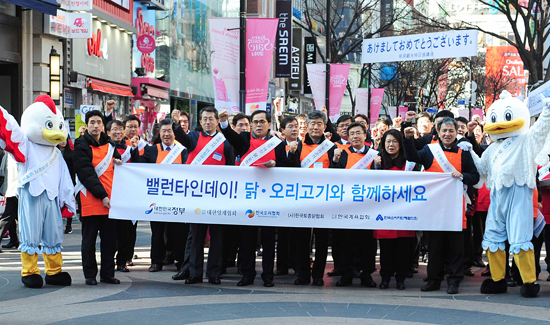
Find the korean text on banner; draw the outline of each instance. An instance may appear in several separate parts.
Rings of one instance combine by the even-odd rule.
[[[368,114],[368,101],[369,89],[367,88],[358,88],[355,90],[356,98],[356,114],[363,114],[367,116]]]
[[[370,122],[373,123],[379,118],[380,109],[381,107],[384,94],[384,88],[372,88],[371,91],[371,100],[370,104],[371,109]],[[393,119],[397,116],[392,116]]]
[[[462,30],[458,31],[449,31],[433,33],[418,34],[390,37],[364,39],[362,47],[362,63],[398,62],[402,61],[421,60],[475,56],[477,56],[478,35],[478,31],[474,30]]]
[[[279,18],[248,18],[246,30],[247,45],[246,56],[246,113],[250,114],[256,110],[265,110],[268,91],[269,77],[272,64],[274,46]]]
[[[329,104],[329,117],[334,123],[340,113],[341,104],[346,86],[350,68],[350,64],[331,64],[330,78],[330,84],[329,89],[330,93]],[[306,64],[311,90],[314,98],[316,109],[319,109],[323,106],[325,106],[326,72],[326,64]]]
[[[215,96],[215,105],[218,111],[226,110],[231,113],[239,111],[239,39],[240,35],[239,26],[239,18],[209,18],[210,32],[210,41],[212,54],[211,57],[211,65]]]
[[[550,97],[550,80],[529,93],[527,101],[527,105],[531,116],[533,116],[541,113],[544,105],[544,103],[540,95],[542,94],[546,97]]]
[[[174,164],[161,166],[156,164],[124,164],[115,168],[111,202],[110,217],[116,219],[131,219],[157,221],[223,224],[329,228],[462,231],[462,182],[447,173],[400,172],[397,178],[394,171],[281,168],[237,168],[229,166],[199,166]]]

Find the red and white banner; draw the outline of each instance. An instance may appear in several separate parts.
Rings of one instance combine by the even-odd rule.
[[[246,114],[250,114],[256,110],[265,110],[268,90],[270,71],[272,66],[273,52],[279,18],[247,18],[246,36],[247,40],[246,61]]]
[[[329,110],[329,117],[333,123],[336,121],[340,114],[341,103],[345,91],[350,68],[350,64],[331,64],[330,72],[330,76],[329,95],[330,93],[328,112]],[[316,109],[326,105],[325,101],[326,77],[326,64],[307,64],[306,66],[308,74],[308,77],[315,103]]]
[[[218,111],[226,110],[231,113],[239,112],[239,39],[240,35],[239,24],[239,18],[209,18],[210,37],[211,51],[213,52],[211,56],[211,64],[214,87],[215,99],[215,105]]]
[[[372,88],[371,91],[370,108],[371,106],[370,117],[370,123],[373,124],[378,119],[382,102],[384,94],[384,88]]]

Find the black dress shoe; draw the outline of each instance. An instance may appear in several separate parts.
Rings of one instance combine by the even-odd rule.
[[[86,278],[85,281],[86,285],[97,285],[97,282],[95,278]]]
[[[166,257],[163,261],[163,263],[162,261],[163,265],[167,265],[174,264],[175,260],[175,259],[170,257]]]
[[[458,285],[456,284],[451,284],[448,286],[447,293],[448,294],[458,294]]]
[[[432,282],[434,281],[429,281],[425,286],[421,288],[422,293],[423,292],[427,292],[440,290],[440,283]]]
[[[162,270],[163,266],[162,264],[153,264],[149,267],[148,271],[151,272],[157,272]]]
[[[132,260],[128,260],[130,261],[127,261],[126,265],[129,266],[134,266],[135,265],[133,261]]]
[[[481,273],[481,276],[491,276],[491,274],[490,269],[487,269]]]
[[[487,265],[482,261],[484,260],[477,260],[473,262],[473,265],[477,267],[484,267]]]
[[[298,278],[294,281],[294,285],[309,285],[310,283],[310,281],[308,280]]]
[[[211,277],[210,276],[209,281],[210,284],[219,285],[221,284],[221,281],[219,277]]]
[[[275,277],[276,276],[288,275],[288,270],[284,271],[286,270],[276,270],[274,273]]]
[[[405,282],[397,282],[396,288],[399,290],[405,290],[406,288],[406,287],[404,283]]]
[[[252,285],[254,283],[254,279],[253,278],[249,278],[243,277],[237,284],[237,286],[245,286]]]
[[[366,277],[361,279],[361,285],[367,287],[372,288],[376,288],[377,286],[376,282],[370,277]]]
[[[129,272],[129,271],[128,267],[124,265],[125,266],[118,266],[116,270],[120,272]]]
[[[348,276],[343,276],[336,282],[336,286],[342,287],[345,286],[349,286],[353,284],[353,278]]]
[[[315,286],[324,286],[324,280],[321,278],[317,279],[313,279],[313,280],[312,284]]]
[[[343,274],[343,272],[337,269],[333,269],[333,270],[327,273],[327,276],[332,277],[338,276],[342,276]]]
[[[274,281],[269,279],[265,279],[267,280],[264,280],[264,287],[274,287]]]
[[[114,277],[101,277],[100,280],[100,282],[112,284],[119,284],[121,283],[120,280]]]
[[[388,289],[389,287],[389,282],[384,281],[380,283],[379,288],[380,289]]]
[[[202,277],[198,278],[200,277],[193,277],[186,279],[185,284],[192,284],[201,283],[203,282],[203,278]]]
[[[428,282],[428,277],[424,277],[423,280],[424,282]]]
[[[473,271],[472,272],[471,268],[467,268],[469,269],[464,270],[464,275],[467,276],[473,276],[475,275]]]
[[[172,276],[172,279],[175,280],[185,280],[189,278],[190,278],[190,273],[188,269],[184,270],[182,270],[176,274]]]
[[[8,248],[6,249],[17,248],[19,245],[19,243],[15,243],[9,242],[8,244],[2,245],[2,248]]]

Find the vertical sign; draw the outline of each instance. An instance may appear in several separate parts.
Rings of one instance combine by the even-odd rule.
[[[279,20],[277,31],[277,37],[276,42],[277,46],[276,57],[276,65],[275,76],[278,78],[288,78],[291,74],[291,43],[292,21],[292,0],[277,0],[277,17]]]
[[[304,39],[305,51],[304,50],[305,55],[303,68],[304,74],[304,94],[311,94],[311,88],[309,80],[307,76],[307,72],[306,65],[308,64],[312,64],[316,63],[315,46],[315,41],[314,37],[305,37]]]
[[[293,28],[292,46],[291,65],[291,73],[289,81],[289,90],[296,91],[300,91],[302,88],[301,66],[302,54],[302,28]]]

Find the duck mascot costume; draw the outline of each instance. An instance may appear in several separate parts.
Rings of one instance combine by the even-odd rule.
[[[534,218],[533,209],[533,193],[536,188],[537,163],[544,166],[548,161],[548,156],[542,153],[550,131],[550,99],[543,98],[544,108],[537,121],[530,127],[530,112],[524,103],[517,98],[513,98],[509,92],[503,91],[499,98],[489,107],[484,129],[494,142],[486,150],[480,159],[472,150],[472,155],[481,177],[479,185],[485,183],[490,192],[491,201],[488,212],[484,237],[482,245],[487,255],[491,272],[491,278],[484,281],[481,286],[481,293],[504,293],[508,290],[505,278],[506,266],[505,240],[508,240],[512,254],[520,272],[523,282],[520,293],[525,297],[536,297],[541,287],[537,284],[534,254],[534,248],[532,243]]]
[[[22,281],[25,286],[32,288],[39,288],[43,286],[43,281],[37,264],[39,251],[43,254],[46,275],[45,280],[47,284],[67,286],[71,284],[71,278],[69,274],[61,270],[63,262],[61,251],[63,238],[63,224],[61,212],[61,207],[66,207],[70,212],[75,213],[74,189],[68,169],[60,151],[56,146],[66,139],[63,115],[56,107],[52,99],[46,95],[41,95],[23,112],[20,127],[15,120],[4,108],[0,107],[0,146],[10,153],[18,163],[19,178],[18,191],[18,204],[20,245],[22,265]]]

